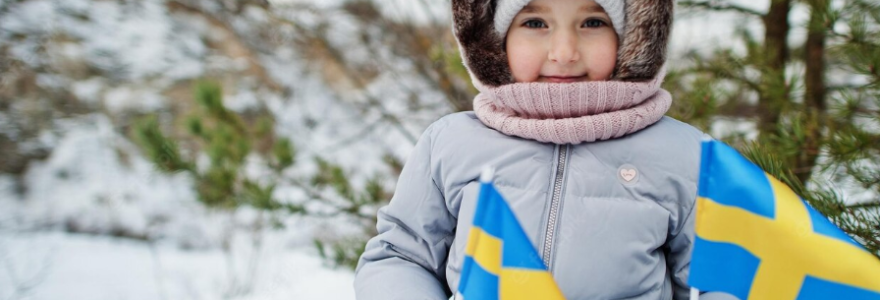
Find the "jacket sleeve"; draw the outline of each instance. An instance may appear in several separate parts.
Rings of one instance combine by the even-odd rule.
[[[687,281],[688,277],[691,258],[691,252],[693,248],[695,231],[694,227],[696,214],[695,198],[689,208],[683,211],[686,215],[678,225],[677,232],[673,232],[666,244],[666,253],[667,265],[672,276],[673,290],[673,299],[680,300],[688,300],[690,293],[690,287]],[[739,300],[731,294],[719,292],[708,292],[700,294],[699,300]]]
[[[432,137],[436,126],[436,122],[424,132],[406,163],[399,178],[394,196],[388,205],[379,210],[377,223],[378,235],[369,240],[357,266],[354,284],[357,299],[448,299],[451,294],[446,283],[445,268],[448,251],[454,237],[455,219],[448,211],[443,194],[434,179],[436,174],[432,169]]]

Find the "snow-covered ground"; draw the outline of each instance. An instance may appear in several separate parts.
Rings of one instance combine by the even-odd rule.
[[[273,245],[270,238],[260,255],[252,292],[229,296],[226,257],[220,250],[205,250],[201,251],[183,250],[176,245],[158,244],[115,238],[50,232],[1,232],[0,237],[0,299],[19,299],[46,300],[69,299],[111,300],[232,299],[250,300],[291,299],[354,299],[352,271],[330,269],[308,248],[286,249]],[[235,259],[246,259],[243,254]]]

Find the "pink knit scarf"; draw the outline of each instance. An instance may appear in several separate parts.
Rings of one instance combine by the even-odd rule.
[[[660,120],[670,107],[672,100],[670,94],[659,87],[665,74],[662,69],[655,79],[645,82],[599,81],[571,83],[515,83],[493,88],[484,88],[474,101],[474,110],[477,117],[487,126],[508,135],[557,144],[576,144],[616,138],[638,131]]]

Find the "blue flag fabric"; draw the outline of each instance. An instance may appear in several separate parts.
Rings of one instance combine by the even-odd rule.
[[[701,167],[695,223],[696,234],[688,284],[703,291],[717,291],[729,293],[741,299],[807,300],[816,299],[867,299],[880,300],[880,261],[792,192],[789,188],[740,155],[736,150],[718,141],[703,141]]]
[[[465,300],[530,299],[564,299],[561,293],[537,252],[527,237],[509,206],[490,182],[482,182],[472,227],[470,231],[466,247],[466,254],[458,288]]]

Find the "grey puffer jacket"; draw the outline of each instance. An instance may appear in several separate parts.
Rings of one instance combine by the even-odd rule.
[[[432,124],[421,137],[401,174],[393,200],[378,213],[378,235],[369,241],[357,267],[355,283],[357,299],[448,299],[457,288],[467,238],[477,198],[481,168],[487,165],[496,168],[495,185],[508,202],[567,299],[687,299],[689,291],[687,280],[693,237],[694,209],[699,170],[701,131],[668,117],[636,133],[612,140],[574,145],[547,144],[504,135],[483,125],[471,111],[449,115]],[[702,294],[701,299],[732,299],[725,294]]]

